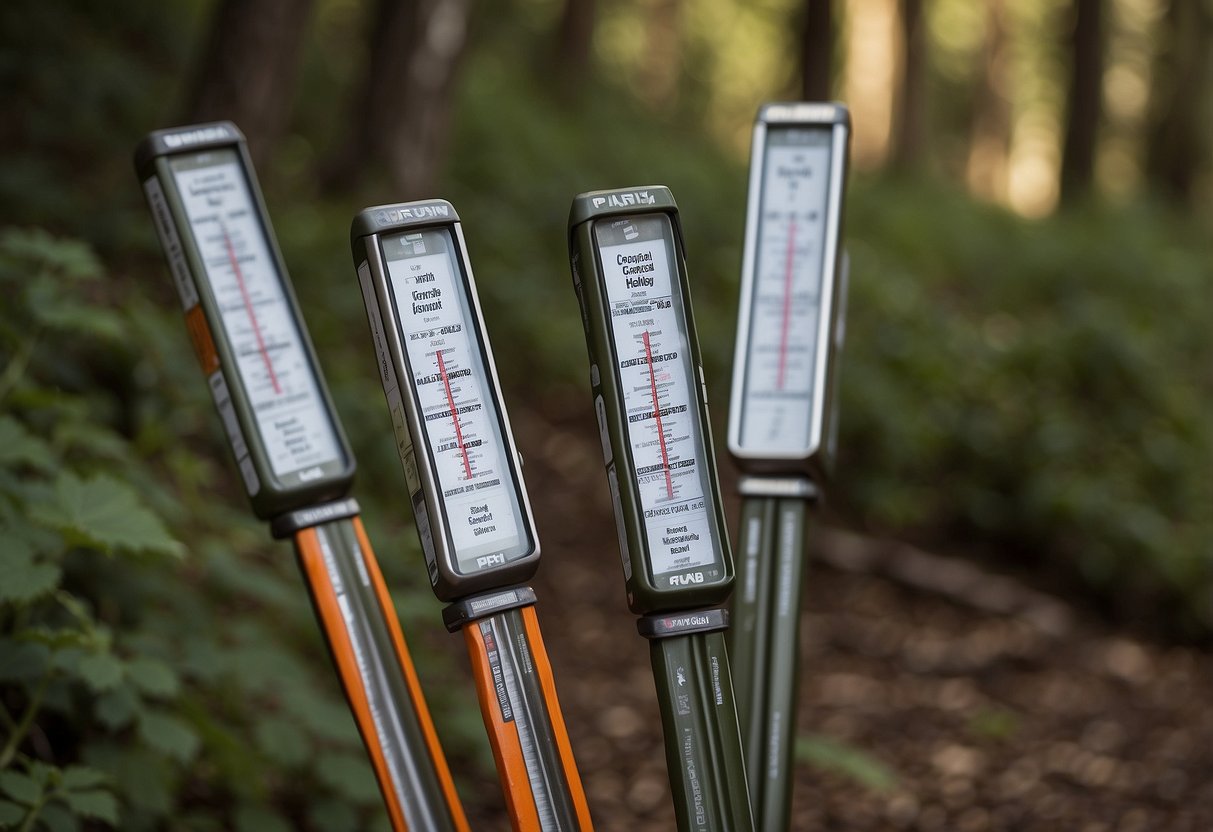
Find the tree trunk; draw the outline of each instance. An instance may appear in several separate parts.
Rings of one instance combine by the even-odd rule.
[[[683,22],[682,0],[652,0],[647,6],[645,25],[646,56],[641,65],[640,78],[641,93],[654,109],[670,111],[678,104],[682,74],[683,44],[682,34]]]
[[[893,165],[902,171],[916,168],[921,164],[926,143],[926,50],[925,23],[922,12],[923,0],[901,0],[902,54],[901,90],[897,105],[894,134]]]
[[[446,148],[457,69],[465,47],[471,0],[379,0],[372,18],[369,62],[348,123],[352,125],[347,142],[337,155],[325,178],[329,189],[348,187],[381,168],[391,189],[383,198],[399,201],[433,196]]]
[[[592,65],[592,45],[596,15],[596,0],[565,0],[555,37],[551,80],[566,94],[578,88],[589,76]]]
[[[255,161],[262,162],[285,131],[294,101],[303,39],[314,0],[220,0],[212,19],[206,43],[186,106],[185,121],[196,122],[229,119],[235,122],[245,134]]]
[[[1203,128],[1209,113],[1207,90],[1210,78],[1210,52],[1213,47],[1213,16],[1206,5],[1190,0],[1170,0],[1162,27],[1160,47],[1154,64],[1146,155],[1146,176],[1151,189],[1179,207],[1186,207],[1192,203],[1197,176],[1206,158],[1208,147]]]
[[[1012,138],[1011,54],[1003,0],[989,0],[982,77],[975,97],[974,114],[965,177],[973,192],[989,199],[1002,200],[1007,196],[1009,158]]]
[[[825,101],[832,99],[832,68],[834,36],[832,14],[832,0],[804,0],[801,49],[802,98],[807,101]]]
[[[1073,26],[1070,40],[1071,70],[1060,179],[1060,192],[1062,204],[1071,204],[1089,195],[1093,186],[1098,135],[1102,109],[1102,82],[1104,63],[1102,22],[1103,0],[1073,0],[1072,11]]]

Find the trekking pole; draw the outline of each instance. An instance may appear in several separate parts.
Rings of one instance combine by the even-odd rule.
[[[513,825],[515,830],[591,830],[592,822],[562,716],[551,670],[535,612],[535,593],[526,584],[537,570],[540,548],[516,450],[480,308],[461,223],[452,205],[440,199],[369,208],[355,216],[351,231],[352,248],[382,382],[430,580],[437,598],[451,603],[442,614],[449,631],[463,631],[474,672],[479,702]]]
[[[706,404],[706,389],[691,308],[684,245],[675,202],[667,187],[650,187],[580,194],[573,202],[569,223],[571,269],[586,334],[593,399],[618,534],[629,607],[640,616],[638,631],[648,639],[663,726],[667,762],[679,831],[742,832],[753,828],[728,657],[725,648],[726,611],[719,608],[732,589],[733,569],[721,503]]]
[[[799,662],[798,631],[804,570],[806,506],[817,501],[835,452],[837,363],[844,330],[846,267],[839,250],[849,134],[848,110],[838,104],[769,104],[760,109],[754,130],[728,440],[730,453],[745,475],[741,480],[742,512],[738,546],[740,554],[729,647],[740,682],[737,693],[751,797],[759,830],[786,830],[789,824]]]
[[[469,829],[388,593],[353,500],[348,497],[356,465],[333,406],[274,235],[243,136],[230,121],[153,132],[136,148],[136,168],[184,311],[187,327],[256,517],[270,521],[274,537],[293,537],[304,579],[346,697],[369,756],[394,830],[458,832]]]

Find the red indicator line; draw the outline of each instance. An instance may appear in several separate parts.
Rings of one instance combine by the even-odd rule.
[[[672,480],[668,457],[668,451],[661,417],[652,356],[649,331],[645,330],[642,335],[649,372],[654,416],[657,425],[662,462],[665,474],[668,498],[673,499],[674,495],[672,485]]]
[[[466,474],[469,481],[473,476],[467,450],[464,444],[460,425],[447,372],[441,350],[437,350],[436,354],[440,375],[443,382],[456,436],[457,443],[461,453]]]
[[[795,219],[791,219],[788,230],[788,239],[785,262],[784,298],[776,385],[776,389],[782,390],[784,386],[787,352],[787,343],[790,318],[793,279],[794,247],[796,226]]]
[[[220,222],[220,227],[229,261],[234,273],[253,331],[258,348],[266,367],[271,383],[276,394],[281,394],[282,391],[265,344],[261,331],[233,245],[225,226]]]

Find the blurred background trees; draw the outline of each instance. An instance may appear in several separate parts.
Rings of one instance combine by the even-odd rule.
[[[1209,0],[522,0],[188,0],[184,2],[21,0],[0,5],[0,203],[8,229],[0,239],[0,518],[7,543],[0,552],[0,827],[37,809],[50,829],[79,829],[80,817],[137,831],[178,819],[192,829],[362,828],[383,818],[289,555],[250,520],[195,367],[129,158],[146,131],[201,118],[234,118],[249,137],[277,232],[360,466],[358,495],[409,633],[430,631],[438,617],[399,491],[402,485],[347,253],[348,220],[362,206],[428,195],[451,198],[463,217],[490,331],[504,360],[501,369],[515,424],[539,423],[549,443],[522,452],[554,460],[594,459],[581,333],[568,275],[564,221],[571,196],[584,190],[658,181],[671,186],[682,208],[710,389],[724,403],[730,370],[750,125],[763,100],[839,98],[853,111],[852,178],[846,233],[853,264],[837,481],[831,486],[830,523],[996,563],[1121,623],[1171,637],[1207,640],[1213,629],[1213,380],[1212,135],[1213,5]],[[476,713],[443,634],[414,646],[429,683],[449,693],[436,702],[445,742],[467,777],[492,771]],[[569,471],[600,480],[596,462]]]
[[[324,2],[313,22],[315,0],[258,0],[198,5],[208,16],[181,113],[186,120],[204,120],[222,113],[240,123],[257,148],[277,144],[296,105],[303,38],[338,26],[347,66],[362,61],[355,77],[342,77],[344,108],[326,170],[326,183],[345,182],[381,165],[404,193],[428,193],[441,157],[463,51],[512,42],[514,59],[535,66],[537,86],[572,96],[595,75],[611,75],[657,111],[712,114],[717,140],[743,145],[750,103],[757,98],[845,98],[856,108],[860,169],[941,172],[956,178],[965,170],[973,193],[1009,204],[1021,214],[1039,216],[1092,192],[1122,201],[1151,191],[1181,207],[1195,207],[1199,188],[1208,191],[1209,104],[1194,92],[1209,81],[1213,12],[1204,0],[987,0],[773,0],[757,4],[709,2],[690,9],[675,0],[635,0],[602,6],[594,0],[537,0],[474,12],[469,0],[392,3]]]

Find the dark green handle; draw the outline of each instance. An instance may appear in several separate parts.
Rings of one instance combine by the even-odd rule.
[[[744,759],[724,635],[719,631],[651,639],[650,649],[662,720],[668,770],[679,832],[746,832],[755,829],[746,785]]]

